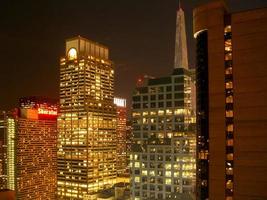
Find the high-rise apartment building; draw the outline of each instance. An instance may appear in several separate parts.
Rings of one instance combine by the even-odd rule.
[[[131,174],[131,191],[133,200],[160,199],[188,199],[194,193],[195,187],[195,153],[196,149],[195,118],[195,113],[192,103],[192,77],[191,70],[188,69],[187,50],[185,28],[184,12],[180,7],[177,13],[177,28],[175,48],[175,60],[173,73],[169,76],[158,78],[150,78],[144,86],[136,88],[133,95],[132,113],[133,139],[132,151],[130,164]]]
[[[100,190],[111,187],[116,181],[116,107],[113,102],[114,96],[114,67],[112,61],[109,60],[109,48],[79,36],[66,41],[66,55],[60,59],[60,111],[58,119],[58,128],[59,132],[58,139],[58,159],[57,163],[58,171],[57,180],[57,188],[58,199],[87,199],[91,198],[91,194]]]
[[[7,182],[6,161],[7,163],[6,156],[7,156],[6,153],[7,153],[6,150],[6,118],[7,115],[5,111],[0,111],[0,190],[2,189],[6,189],[7,187]]]
[[[126,142],[126,120],[127,116],[126,103],[126,99],[120,98],[114,98],[114,104],[116,105],[117,109],[117,132],[116,136],[117,154],[117,162],[116,167],[118,176],[119,175],[125,175],[126,173],[127,167]]]
[[[234,200],[267,199],[267,180],[265,176],[267,172],[267,159],[266,155],[267,149],[267,137],[266,133],[267,121],[267,43],[267,9],[263,8],[234,13],[230,13],[223,1],[216,1],[199,7],[194,10],[194,32],[197,44],[197,59],[196,74],[197,96],[197,114],[198,134],[197,185],[198,199],[203,200],[207,199],[214,200]]]
[[[56,199],[56,171],[57,127],[57,105],[49,102],[45,100],[37,102],[32,96],[28,98],[22,98],[20,101],[25,103],[20,105],[20,106],[13,114],[6,117],[7,159],[7,188],[16,192],[16,199],[24,200],[29,199]],[[31,105],[25,102],[31,102]]]

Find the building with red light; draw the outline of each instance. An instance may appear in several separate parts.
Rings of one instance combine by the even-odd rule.
[[[23,102],[13,115],[6,118],[7,146],[7,188],[15,191],[17,199],[48,199],[53,200],[56,196],[56,174],[57,130],[57,108],[56,104],[50,103],[45,98],[42,102],[40,98],[37,102],[31,98],[23,98]],[[33,104],[26,103],[24,102],[30,102]]]
[[[126,108],[126,99],[118,98],[114,98],[114,103],[117,107],[117,173],[118,175],[125,174],[126,172],[127,167],[126,142],[126,119],[127,115]]]

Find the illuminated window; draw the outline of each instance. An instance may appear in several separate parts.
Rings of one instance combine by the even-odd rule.
[[[155,172],[156,171],[152,170],[148,173],[152,176],[155,176]]]
[[[232,60],[232,53],[226,53],[225,55],[225,59],[226,61],[231,60]]]
[[[140,182],[140,177],[135,177],[135,182],[139,182],[138,183]]]
[[[143,112],[143,116],[147,116],[148,114],[148,112]]]
[[[159,110],[158,113],[158,115],[164,115],[164,110]]]
[[[227,96],[226,99],[226,103],[233,103],[233,96],[231,95],[229,96]]]
[[[233,139],[228,139],[227,142],[227,146],[233,146]]]
[[[226,89],[232,89],[233,87],[233,82],[229,81],[228,83],[227,81],[225,85]]]
[[[139,162],[135,162],[135,167],[138,168],[140,167],[140,163]]]
[[[156,112],[152,111],[151,110],[150,115],[156,115]]]
[[[75,48],[71,48],[68,53],[68,59],[71,60],[77,59],[77,52]]]
[[[147,171],[148,170],[142,170],[142,175],[146,175],[145,176],[148,174]]]
[[[226,188],[229,189],[233,189],[233,181],[232,180],[228,180],[226,184]]]
[[[229,175],[233,175],[233,168],[229,167],[227,167],[226,170],[226,174]]]
[[[166,177],[171,177],[171,171],[166,171],[165,173]]]
[[[165,180],[165,184],[171,185],[172,183],[171,184],[171,179],[170,178],[166,178]]]
[[[185,113],[184,109],[176,109],[175,111],[175,115],[185,114],[183,113]]]
[[[174,173],[174,177],[179,177],[180,172],[179,171],[175,171]]]
[[[230,153],[226,155],[226,159],[229,160],[233,160],[233,153]]]
[[[232,47],[230,46],[225,46],[225,51],[232,51]]]
[[[224,28],[224,32],[227,33],[231,32],[231,26],[229,25]]]
[[[143,124],[147,124],[148,123],[148,119],[147,118],[143,118]]]
[[[226,117],[233,117],[233,111],[232,110],[228,110],[227,112],[226,110]]]
[[[166,112],[167,115],[171,115],[172,114],[172,110],[167,109]]]
[[[227,75],[232,74],[232,67],[228,67],[225,71],[225,75],[226,73]]]
[[[233,129],[233,124],[229,124],[228,126],[227,124],[227,131],[232,132],[234,128]]]
[[[180,164],[174,164],[174,170],[180,170]]]
[[[141,115],[139,112],[133,112],[132,115],[133,117],[137,117]]]

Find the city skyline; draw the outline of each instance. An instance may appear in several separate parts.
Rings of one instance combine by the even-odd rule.
[[[5,47],[1,49],[0,57],[2,61],[0,65],[4,75],[1,79],[3,95],[0,100],[1,110],[8,110],[15,106],[19,97],[36,95],[41,96],[47,96],[53,98],[58,98],[59,92],[57,87],[59,71],[57,67],[59,63],[58,57],[64,55],[64,51],[61,44],[68,38],[78,35],[100,42],[110,47],[111,51],[111,58],[114,60],[116,68],[115,81],[115,96],[126,97],[130,105],[130,97],[138,77],[145,74],[157,76],[171,72],[174,60],[174,47],[173,40],[175,37],[175,14],[178,7],[178,0],[173,0],[166,3],[159,0],[154,2],[148,1],[144,2],[138,1],[119,1],[116,3],[102,1],[86,3],[80,2],[79,6],[67,1],[63,6],[60,1],[54,2],[38,3],[38,5],[32,1],[24,4],[3,2],[1,9],[6,8],[1,13],[1,19],[0,24],[4,31],[0,33],[3,39],[3,43]],[[207,0],[199,1],[194,0],[187,2],[181,1],[182,7],[184,8],[186,15],[187,34],[189,50],[189,67],[194,65],[195,55],[193,50],[195,44],[192,33],[192,10],[196,5],[208,2]],[[252,1],[238,1],[227,1],[231,10],[245,10],[253,8],[267,6],[267,3],[262,0]],[[16,80],[20,80],[20,84],[16,84]],[[37,84],[32,84],[32,82],[37,82]],[[123,82],[128,84],[119,84]],[[14,54],[13,51],[19,52]]]
[[[0,51],[2,75],[0,82],[2,93],[0,100],[0,199],[7,200],[10,194],[14,200],[38,199],[81,200],[233,200],[267,199],[267,181],[263,178],[267,171],[267,137],[265,129],[267,125],[267,0],[118,0],[114,1],[102,0],[72,1],[64,0],[47,0],[43,2],[29,1],[25,2],[3,2],[0,8],[0,34],[3,46]]]

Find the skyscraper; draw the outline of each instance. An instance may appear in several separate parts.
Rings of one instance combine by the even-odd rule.
[[[126,109],[126,99],[120,98],[114,98],[114,103],[117,107],[117,137],[116,141],[117,147],[117,162],[116,167],[118,176],[119,175],[126,175],[127,166],[126,143],[126,120],[127,116]]]
[[[2,189],[6,189],[7,187],[7,175],[6,162],[7,162],[6,158],[7,154],[6,143],[6,135],[7,137],[6,130],[6,117],[7,115],[5,111],[0,111],[0,190]]]
[[[57,125],[56,121],[57,117],[57,105],[52,102],[30,97],[20,99],[25,104],[20,104],[20,106],[15,113],[6,117],[7,159],[7,188],[15,191],[17,199],[56,199],[56,161]],[[38,99],[41,101],[35,101]]]
[[[234,13],[230,13],[223,1],[216,1],[199,7],[194,10],[194,32],[197,43],[197,64],[196,68],[198,140],[197,183],[198,199],[234,200],[267,199],[267,181],[265,177],[267,170],[266,144],[267,140],[266,130],[267,124],[267,67],[267,9],[264,8]]]
[[[60,111],[58,119],[58,128],[59,132],[58,141],[58,181],[57,185],[58,189],[57,193],[59,199],[87,199],[91,198],[91,194],[100,190],[111,187],[116,182],[116,107],[113,102],[114,96],[114,67],[112,61],[109,60],[109,48],[79,36],[66,40],[66,55],[60,59]]]
[[[130,163],[131,175],[132,199],[136,200],[157,199],[190,199],[195,187],[195,153],[196,149],[195,128],[195,112],[193,108],[191,95],[192,89],[192,78],[191,71],[188,70],[187,49],[185,31],[184,11],[180,7],[177,13],[177,19],[174,68],[173,73],[169,76],[158,78],[149,78],[147,84],[136,88],[133,95],[132,113],[133,133],[134,136],[133,141],[131,159]]]

